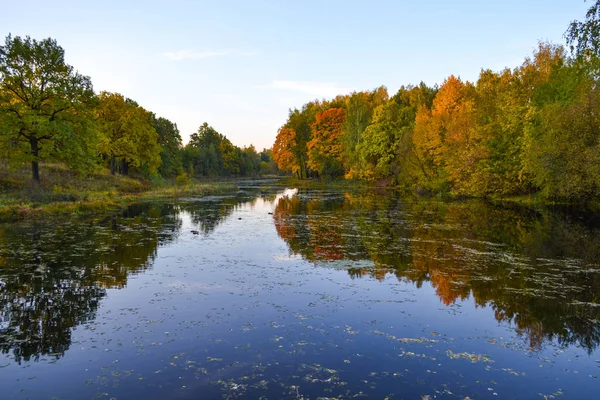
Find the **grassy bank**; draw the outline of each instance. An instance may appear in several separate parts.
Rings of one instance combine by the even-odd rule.
[[[79,176],[61,164],[42,164],[40,170],[42,184],[38,187],[31,183],[29,169],[12,170],[0,164],[0,222],[12,221],[37,216],[66,214],[71,215],[86,215],[120,209],[136,202],[165,199],[175,199],[182,196],[215,194],[237,189],[233,183],[213,182],[192,182],[179,186],[173,181],[152,182],[139,176],[126,177],[117,175],[113,176],[106,170],[84,176]]]
[[[279,182],[283,185],[296,188],[367,188],[377,186],[365,181],[351,180],[340,179],[336,180],[305,179],[299,179],[293,176],[289,176],[279,180]]]
[[[289,176],[280,180],[280,183],[290,187],[322,189],[327,188],[350,189],[363,189],[368,188],[378,190],[386,190],[397,191],[408,197],[419,199],[437,199],[447,201],[460,201],[474,198],[470,197],[457,197],[447,193],[417,193],[402,186],[389,185],[389,181],[379,181],[373,182],[341,179],[335,180],[305,179],[299,179],[293,176]],[[596,212],[600,212],[600,202],[596,199],[551,199],[544,197],[540,192],[530,194],[506,196],[498,195],[478,199],[487,201],[494,204],[516,204],[533,208],[538,207],[552,207],[571,208]]]

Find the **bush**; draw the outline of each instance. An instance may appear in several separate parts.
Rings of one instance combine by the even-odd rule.
[[[187,173],[186,173],[182,171],[182,172],[179,173],[176,178],[176,184],[179,186],[184,186],[189,184],[190,183],[190,179]]]

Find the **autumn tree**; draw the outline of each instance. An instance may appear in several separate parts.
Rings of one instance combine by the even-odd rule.
[[[77,73],[73,67],[65,63],[63,48],[59,46],[55,40],[50,38],[39,41],[29,37],[9,36],[5,39],[5,45],[0,47],[0,154],[10,162],[18,164],[26,162],[31,163],[32,179],[36,184],[40,184],[39,162],[43,160],[59,160],[78,170],[86,170],[93,166],[96,160],[96,138],[92,124],[90,110],[94,103],[94,94],[90,78]]]
[[[160,154],[162,149],[158,143],[158,134],[154,128],[151,113],[132,102],[125,99],[122,95],[115,93],[102,92],[99,97],[100,103],[96,113],[98,126],[101,134],[100,151],[109,162],[112,175],[117,172],[117,161],[121,162],[121,173],[127,175],[129,165],[139,168],[150,174],[155,174],[161,162]]]
[[[312,132],[312,140],[307,144],[308,152],[308,166],[312,169],[318,172],[320,176],[338,177],[344,175],[343,162],[343,153],[342,140],[343,132],[342,128],[345,121],[345,110],[342,108],[331,108],[316,115],[315,122],[311,124]]]
[[[278,132],[272,151],[273,157],[276,162],[279,169],[286,172],[290,171],[295,174],[300,178],[302,177],[300,164],[297,159],[294,153],[294,150],[296,146],[296,133],[295,129],[282,127]]]
[[[289,116],[284,128],[294,129],[294,146],[289,149],[294,155],[296,168],[295,169],[300,178],[310,177],[311,173],[308,163],[308,143],[312,138],[313,131],[311,127],[315,120],[316,114],[322,111],[322,105],[317,101],[306,103],[299,111],[298,109],[290,110]]]
[[[473,118],[473,86],[469,83],[463,83],[458,77],[450,76],[441,87],[436,96],[431,111],[422,105],[416,116],[415,129],[413,139],[416,152],[423,165],[420,183],[423,187],[434,192],[449,191],[452,184],[462,185],[477,162],[475,137],[476,133]]]

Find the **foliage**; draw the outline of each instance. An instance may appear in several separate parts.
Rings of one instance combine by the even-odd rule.
[[[237,176],[258,176],[261,172],[261,155],[257,153],[255,147],[252,145],[242,148],[236,146],[225,136],[221,134],[205,122],[199,128],[197,132],[191,135],[189,143],[183,148],[182,157],[182,163],[184,168],[188,171],[190,176],[194,176],[194,172],[199,175],[205,177],[226,176],[224,177]]]
[[[343,164],[342,138],[343,132],[342,128],[344,123],[346,114],[344,108],[331,108],[316,115],[315,122],[311,124],[312,132],[312,139],[307,143],[308,155],[308,167],[317,172],[322,176],[337,177],[344,175]]]
[[[95,165],[97,140],[90,111],[94,103],[94,95],[90,78],[79,74],[64,61],[64,51],[55,40],[49,38],[39,41],[30,38],[8,35],[4,46],[0,46],[0,157],[16,165],[27,162],[31,163],[33,180],[39,185],[39,160],[60,160],[77,170],[83,172],[90,170]]]
[[[100,103],[96,113],[99,128],[101,135],[100,152],[110,162],[111,174],[115,173],[117,168],[116,163],[119,159],[122,163],[121,174],[127,175],[129,165],[136,167],[152,175],[156,173],[161,161],[161,148],[158,142],[158,135],[152,123],[152,115],[141,107],[132,102],[128,102],[122,95],[115,93],[102,92],[99,97]]]
[[[484,197],[533,195],[553,201],[597,201],[600,196],[600,120],[600,103],[598,90],[600,74],[600,1],[596,1],[587,13],[585,22],[574,21],[565,35],[572,52],[570,58],[562,46],[541,42],[532,55],[516,68],[499,71],[483,70],[475,84],[453,76],[448,77],[441,86],[404,86],[390,98],[385,87],[338,96],[332,100],[313,101],[289,113],[288,119],[279,131],[274,147],[274,156],[282,170],[292,172],[300,178],[313,176],[342,177],[395,185],[421,193],[443,196]]]
[[[296,144],[296,131],[292,128],[288,128],[282,127],[278,133],[273,148],[273,156],[279,169],[283,171],[290,171],[293,173],[298,174],[298,177],[301,178],[301,167],[299,162],[295,156],[294,151]]]
[[[173,176],[182,168],[182,156],[181,152],[182,144],[182,140],[177,125],[165,118],[161,117],[157,118],[153,115],[152,117],[154,129],[156,130],[158,137],[157,141],[161,148],[160,159],[161,157],[161,163],[158,171],[161,175],[166,177]]]
[[[592,6],[588,9],[584,22],[578,21],[572,21],[565,35],[568,45],[572,53],[576,57],[583,63],[587,65],[595,72],[597,77],[600,72],[600,0],[596,0]]]

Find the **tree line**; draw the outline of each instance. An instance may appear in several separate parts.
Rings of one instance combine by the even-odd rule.
[[[293,173],[299,178],[316,177],[356,179],[397,185],[416,192],[460,196],[518,195],[536,193],[550,199],[587,199],[600,197],[600,90],[597,83],[600,73],[600,1],[595,2],[583,22],[573,21],[565,35],[570,53],[564,46],[541,42],[535,52],[516,68],[499,71],[482,70],[476,82],[469,82],[451,74],[442,84],[431,87],[423,83],[401,87],[396,94],[390,95],[385,87],[338,96],[331,100],[311,101],[299,109],[290,110],[287,121],[279,130],[273,148],[273,155],[280,169]]]
[[[103,167],[109,168],[112,174],[127,175],[132,168],[145,176],[181,177],[208,176],[253,176],[263,173],[276,173],[277,168],[268,149],[258,153],[253,146],[241,148],[234,145],[224,136],[205,123],[192,135],[192,139],[185,147],[176,124],[145,109],[136,102],[118,93],[102,92],[96,95],[90,78],[79,73],[64,61],[64,50],[53,38],[39,40],[8,35],[0,51],[0,160],[18,166],[30,163],[32,180],[39,185],[40,181],[39,163],[43,161],[59,161],[84,174]]]

